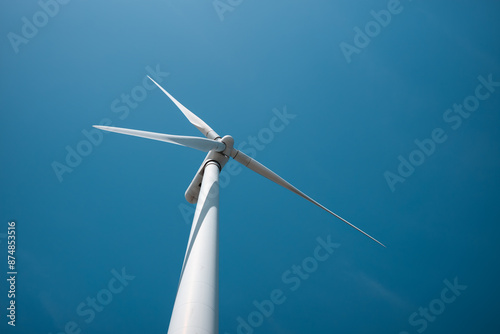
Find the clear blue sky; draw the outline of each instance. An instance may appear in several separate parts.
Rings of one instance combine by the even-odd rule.
[[[201,135],[162,93],[143,79],[154,74],[162,85],[221,134],[232,134],[237,145],[246,142],[246,153],[256,152],[257,159],[318,201],[388,245],[385,249],[301,198],[246,169],[227,174],[220,199],[220,333],[497,333],[498,287],[500,155],[500,4],[496,1],[334,1],[157,1],[4,1],[0,6],[0,109],[1,180],[0,257],[4,261],[0,275],[1,333],[165,333],[169,322],[189,232],[192,207],[184,200],[184,193],[205,155],[200,152],[169,144],[113,134],[92,133],[92,124],[109,123],[115,126],[175,134]],[[16,221],[16,328],[7,325],[7,221]],[[279,291],[282,298],[263,316],[256,305]],[[321,247],[323,261],[317,260],[318,238],[336,245],[331,254]],[[273,119],[286,111],[287,121]]]

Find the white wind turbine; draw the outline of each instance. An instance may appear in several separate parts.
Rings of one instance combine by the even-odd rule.
[[[311,198],[299,190],[272,171],[252,158],[233,147],[234,141],[232,137],[227,135],[222,138],[202,120],[180,103],[157,83],[148,76],[175,104],[185,116],[207,138],[163,134],[129,129],[104,126],[94,126],[98,129],[167,142],[200,150],[208,153],[187,190],[185,194],[186,200],[191,203],[197,203],[185,256],[174,306],[167,334],[187,333],[210,334],[218,333],[218,229],[219,187],[218,180],[220,171],[231,157],[248,168],[304,198],[341,220],[381,245],[385,247],[382,243]]]

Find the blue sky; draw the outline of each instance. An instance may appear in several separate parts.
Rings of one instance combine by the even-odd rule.
[[[498,268],[500,134],[500,86],[499,3],[494,1],[324,1],[105,1],[40,1],[2,2],[0,13],[1,49],[0,108],[1,187],[0,252],[7,259],[7,222],[16,221],[16,328],[7,325],[7,262],[1,266],[1,333],[165,333],[168,327],[188,236],[193,207],[184,200],[184,193],[205,155],[200,152],[164,143],[93,131],[91,125],[103,122],[117,126],[172,134],[201,135],[160,91],[144,81],[145,75],[155,75],[159,83],[221,134],[232,134],[237,145],[247,141],[247,152],[255,150],[257,159],[312,197],[386,244],[386,249],[296,195],[247,170],[225,171],[220,200],[220,333],[444,333],[497,332]],[[255,306],[279,291],[282,297],[270,314],[259,317]],[[324,262],[314,258],[319,239],[336,245]],[[273,120],[284,113],[290,115],[286,122]],[[272,123],[281,124],[280,131],[270,131]],[[297,265],[303,274],[293,272]]]

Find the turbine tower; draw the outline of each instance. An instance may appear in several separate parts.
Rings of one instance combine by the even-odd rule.
[[[248,168],[309,201],[354,228],[379,244],[385,247],[382,243],[308,196],[266,167],[242,152],[234,148],[234,139],[230,136],[221,137],[201,119],[185,107],[150,77],[148,76],[170,99],[181,111],[185,116],[206,138],[163,134],[122,128],[93,125],[98,129],[171,143],[196,149],[201,151],[208,152],[199,169],[185,193],[186,200],[192,204],[196,203],[196,208],[179,281],[179,285],[169,326],[168,334],[218,334],[218,243],[219,179],[219,174],[230,157]]]

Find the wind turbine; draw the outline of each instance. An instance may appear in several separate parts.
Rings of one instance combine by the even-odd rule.
[[[167,142],[196,149],[201,151],[208,152],[197,173],[185,193],[186,200],[191,203],[197,203],[195,213],[179,281],[179,285],[167,334],[188,333],[218,334],[218,238],[219,185],[218,180],[220,172],[230,157],[248,168],[304,198],[354,228],[379,244],[385,247],[382,243],[305,194],[275,173],[249,156],[234,148],[234,139],[230,136],[220,137],[213,129],[197,116],[185,107],[150,77],[148,76],[170,99],[181,111],[185,117],[207,138],[164,134],[106,126],[93,126],[102,130]]]

